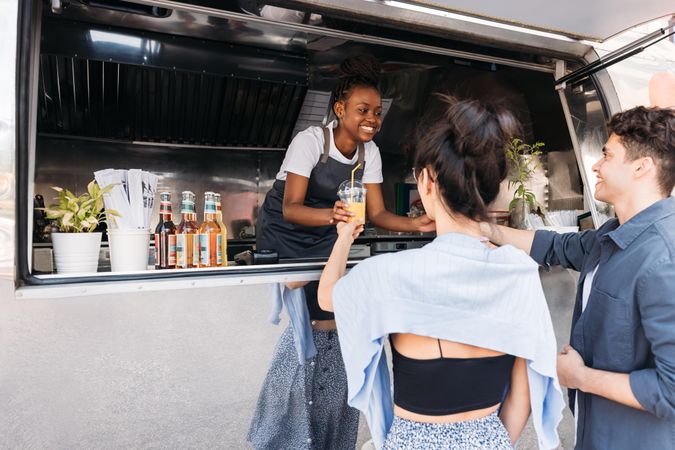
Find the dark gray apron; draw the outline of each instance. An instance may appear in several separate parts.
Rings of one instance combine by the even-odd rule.
[[[282,208],[285,185],[285,181],[276,180],[272,188],[267,194],[258,219],[256,233],[257,237],[256,244],[257,249],[273,249],[279,254],[279,258],[297,258],[328,257],[337,237],[335,225],[311,227],[286,222],[283,217]],[[322,157],[310,174],[304,205],[313,208],[333,208],[335,202],[338,198],[337,191],[341,182],[350,178],[354,165],[342,163],[329,157],[330,143],[330,134],[328,129],[324,127],[324,145]],[[365,153],[364,147],[362,143],[357,146],[359,168],[355,174],[355,179],[361,181],[363,176],[365,165],[364,161]]]
[[[257,224],[256,237],[256,249],[272,249],[278,252],[280,258],[295,258],[328,257],[337,238],[335,225],[309,227],[287,222],[283,219],[282,206],[286,181],[276,180],[272,188],[266,195]],[[324,128],[324,145],[322,157],[310,174],[304,205],[315,208],[333,208],[335,202],[338,198],[337,191],[341,182],[350,178],[354,165],[341,163],[329,157],[330,145],[330,134],[328,128]],[[318,280],[307,284],[304,288],[310,320],[334,320],[334,315],[319,308],[317,295]],[[363,143],[359,143],[357,148],[359,169],[355,173],[355,179],[361,181],[363,176],[365,165],[365,151]]]

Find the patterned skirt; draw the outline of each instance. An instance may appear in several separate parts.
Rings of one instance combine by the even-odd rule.
[[[303,365],[299,364],[290,325],[280,337],[255,410],[247,437],[255,449],[318,449],[353,450],[356,444],[359,420],[359,411],[347,405],[347,380],[336,331],[313,330],[314,341],[318,354]]]
[[[487,416],[478,419],[451,423],[426,423],[395,417],[384,444],[383,450],[413,449],[438,450],[509,450],[513,449],[508,433],[498,416],[497,411]]]

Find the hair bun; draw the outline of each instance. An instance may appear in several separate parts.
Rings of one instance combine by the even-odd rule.
[[[339,71],[339,78],[350,78],[361,79],[371,84],[378,85],[381,73],[381,64],[375,57],[369,54],[362,54],[346,59],[340,64]]]
[[[504,144],[513,137],[520,134],[520,125],[512,114],[508,113],[497,104],[483,103],[476,100],[461,100],[449,95],[441,95],[441,98],[447,106],[446,116],[450,125],[450,133],[454,140],[454,151],[459,155],[466,158],[482,158],[488,152],[502,153]],[[479,128],[475,125],[480,122]]]

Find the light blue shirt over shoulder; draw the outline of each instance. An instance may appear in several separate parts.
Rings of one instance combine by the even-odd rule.
[[[304,290],[303,288],[291,289],[287,288],[284,284],[278,283],[270,285],[270,291],[272,303],[272,309],[268,321],[276,326],[280,321],[280,315],[283,308],[287,312],[293,333],[294,342],[299,362],[302,365],[307,360],[315,356],[317,352],[313,339],[313,335]]]
[[[533,422],[540,448],[556,448],[559,442],[557,428],[562,417],[563,399],[556,372],[556,343],[552,323],[540,281],[537,266],[525,253],[510,246],[489,249],[477,239],[456,233],[445,233],[423,248],[373,257],[360,263],[336,284],[332,295],[340,343],[347,373],[350,405],[362,411],[367,419],[375,447],[381,448],[393,419],[393,401],[384,348],[385,338],[392,333],[412,333],[492,349],[526,359]]]

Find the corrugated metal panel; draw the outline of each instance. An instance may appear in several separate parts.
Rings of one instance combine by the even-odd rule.
[[[40,58],[40,112],[38,126],[39,132],[88,137],[181,144],[246,147],[286,147],[307,88],[300,85],[191,72],[43,54]]]

